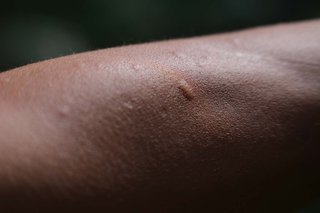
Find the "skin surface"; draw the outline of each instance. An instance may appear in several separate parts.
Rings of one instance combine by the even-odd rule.
[[[290,24],[284,24],[232,33],[127,46],[68,56],[25,66],[0,74],[0,207],[8,212],[98,212],[102,211],[157,212],[193,212],[198,211],[238,212],[282,210],[289,211],[295,210],[320,197],[319,177],[320,133],[320,20]]]

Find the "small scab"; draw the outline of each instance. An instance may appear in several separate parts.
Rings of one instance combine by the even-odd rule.
[[[178,88],[182,93],[182,94],[186,99],[190,101],[194,99],[194,95],[192,89],[188,83],[183,79],[178,82],[179,83]]]

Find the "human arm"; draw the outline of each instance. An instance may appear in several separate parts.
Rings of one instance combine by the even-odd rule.
[[[279,205],[289,209],[289,202],[303,203],[320,195],[317,184],[319,161],[320,84],[320,21],[312,21],[264,28],[219,35],[135,45],[79,54],[29,65],[0,74],[0,195],[2,204],[16,209],[65,210],[91,211],[100,209],[119,210],[135,209],[149,211],[177,209],[192,209],[207,208],[220,210],[235,209],[259,209],[269,204],[273,209]]]

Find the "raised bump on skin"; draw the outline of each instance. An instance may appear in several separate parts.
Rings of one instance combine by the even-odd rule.
[[[190,101],[194,98],[194,95],[192,89],[188,83],[183,79],[181,79],[180,81],[179,79],[178,85],[179,83],[178,87],[179,89],[182,93],[185,98]]]
[[[194,99],[194,93],[192,88],[188,82],[184,79],[181,77],[179,73],[173,72],[173,70],[169,69],[163,69],[163,66],[161,70],[160,68],[160,72],[162,72],[166,78],[170,79],[170,80],[175,82],[177,85],[177,87],[180,92],[186,99],[190,101]],[[143,69],[143,68],[144,67],[139,64],[134,64],[130,67],[134,70],[137,71]]]

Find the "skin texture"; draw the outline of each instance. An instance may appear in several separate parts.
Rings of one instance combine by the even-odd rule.
[[[319,177],[320,119],[320,21],[311,21],[292,24],[285,24],[231,33],[113,48],[69,56],[29,65],[0,74],[0,207],[10,212],[98,212],[102,211],[157,212],[191,212],[198,211],[239,212],[280,210],[285,211],[295,210],[320,197]]]

